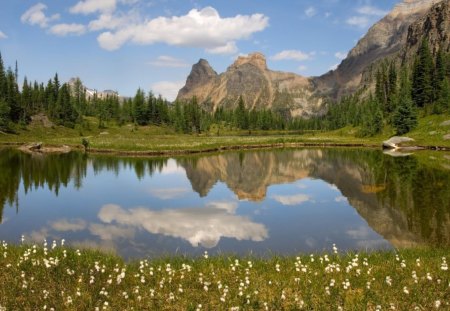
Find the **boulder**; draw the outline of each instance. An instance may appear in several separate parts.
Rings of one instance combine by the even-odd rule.
[[[440,125],[440,126],[445,127],[446,126],[450,126],[450,120],[449,120],[442,122]]]
[[[383,142],[382,146],[386,149],[396,149],[400,148],[402,143],[404,143],[414,141],[414,139],[407,137],[394,136],[387,140]]]

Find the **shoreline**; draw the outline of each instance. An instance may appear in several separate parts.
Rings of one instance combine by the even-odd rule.
[[[152,150],[126,150],[106,148],[88,148],[87,153],[92,154],[120,156],[151,157],[157,157],[191,155],[198,155],[216,153],[231,151],[242,151],[293,148],[302,148],[306,147],[321,148],[352,148],[383,149],[381,144],[365,143],[313,142],[288,142],[284,143],[271,143],[241,144],[225,145],[214,147],[208,147],[196,149]],[[25,147],[32,143],[12,142],[0,142],[0,147],[13,147],[24,152],[43,154],[56,154],[65,153],[73,151],[84,151],[84,147],[80,145],[54,144],[43,144],[45,149],[33,151],[34,150],[25,151]],[[445,146],[423,145],[413,146],[413,151],[429,150],[438,151],[450,151],[450,148]],[[404,146],[405,151],[411,151],[411,146]],[[402,151],[403,147],[397,150]]]

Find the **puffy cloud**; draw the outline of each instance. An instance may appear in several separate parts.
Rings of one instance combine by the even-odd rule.
[[[37,4],[29,8],[21,17],[21,22],[23,23],[27,23],[31,25],[37,25],[41,27],[42,28],[46,28],[51,21],[57,20],[61,17],[60,16],[59,14],[55,14],[50,17],[47,17],[44,12],[47,8],[46,4],[41,3],[37,3]]]
[[[115,10],[116,6],[116,0],[86,0],[82,1],[79,1],[77,4],[70,8],[70,12],[74,14],[89,14],[97,12],[111,12]]]
[[[7,39],[8,37],[4,32],[0,31],[0,39]]]
[[[89,24],[88,27],[90,31],[110,30],[114,30],[119,28],[130,23],[132,23],[137,20],[137,16],[131,13],[124,15],[114,15],[110,13],[104,13],[99,15],[99,16],[96,20],[92,20]]]
[[[308,17],[312,17],[316,15],[317,14],[317,10],[313,7],[312,6],[308,7],[305,11],[305,15]]]
[[[97,39],[101,47],[107,50],[114,50],[118,49],[127,42],[131,42],[136,44],[149,45],[157,43],[164,43],[176,46],[201,47],[206,49],[213,53],[222,53],[230,51],[234,49],[234,41],[248,38],[254,33],[264,30],[268,25],[268,18],[262,14],[244,15],[238,15],[234,17],[226,18],[222,18],[216,10],[210,6],[200,10],[196,9],[189,11],[187,15],[182,16],[164,17],[159,17],[147,21],[143,23],[137,23],[126,25],[113,32],[110,31],[100,34]]]
[[[347,57],[348,53],[344,52],[337,52],[333,55],[335,55],[335,57],[341,60],[345,59]]]
[[[98,215],[99,219],[105,223],[116,223],[125,226],[143,229],[153,234],[160,234],[186,240],[194,247],[201,245],[204,247],[211,248],[217,245],[222,237],[233,238],[240,240],[262,241],[268,237],[268,232],[264,225],[255,223],[245,217],[234,215],[224,208],[217,208],[212,206],[201,208],[191,208],[175,210],[171,209],[159,210],[155,211],[147,208],[137,208],[126,210],[117,205],[104,205]]]
[[[346,23],[352,26],[356,26],[362,28],[364,28],[368,26],[370,22],[370,19],[366,16],[353,16],[346,20]]]
[[[157,58],[157,59],[150,62],[148,64],[152,66],[158,67],[162,67],[177,68],[188,67],[189,65],[184,61],[180,59],[169,56],[163,55]]]
[[[289,206],[299,205],[306,202],[311,201],[311,197],[307,195],[303,194],[299,194],[295,195],[276,195],[272,196],[273,199],[284,205]]]
[[[188,188],[162,188],[158,189],[150,189],[149,192],[152,196],[156,197],[162,200],[166,200],[171,199],[182,196],[183,195],[188,192]]]
[[[155,83],[151,85],[151,89],[152,89],[154,93],[162,95],[165,98],[170,101],[171,101],[175,100],[178,94],[178,91],[184,86],[185,82],[183,81],[174,81],[176,82],[168,81],[161,81]]]
[[[283,60],[288,60],[303,61],[311,59],[313,55],[313,53],[307,53],[297,50],[285,50],[278,53],[271,58],[271,59],[276,61]]]
[[[87,31],[86,26],[79,24],[71,23],[73,24],[67,24],[61,23],[63,24],[57,24],[53,26],[49,29],[49,32],[55,35],[59,36],[76,35],[78,36],[83,34]]]
[[[384,16],[388,14],[388,12],[380,9],[373,6],[368,5],[359,8],[356,10],[359,14],[364,15],[375,16],[380,17]]]

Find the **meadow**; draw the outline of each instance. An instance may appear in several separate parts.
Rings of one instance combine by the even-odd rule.
[[[68,145],[73,149],[83,149],[82,142],[83,138],[89,142],[89,148],[91,152],[152,155],[206,152],[234,149],[316,146],[339,146],[380,147],[383,141],[394,135],[392,128],[386,127],[381,134],[371,137],[358,137],[359,128],[347,127],[333,131],[251,131],[242,131],[230,128],[218,130],[213,126],[210,131],[196,135],[192,135],[176,133],[172,128],[161,126],[145,126],[139,127],[129,124],[120,127],[112,123],[103,128],[98,128],[98,120],[94,118],[87,118],[89,127],[71,129],[60,126],[44,127],[33,123],[25,127],[17,128],[15,134],[0,133],[0,144],[6,145],[10,144],[17,145],[34,142],[40,142],[50,146]],[[450,115],[435,115],[421,118],[418,127],[406,135],[416,140],[412,144],[421,146],[450,148],[450,139],[443,138],[450,133],[450,125],[442,125],[445,121],[450,120]]]
[[[416,249],[389,251],[342,253],[336,245],[331,245],[328,252],[287,257],[273,256],[269,258],[237,257],[231,255],[211,256],[205,251],[204,255],[196,258],[180,256],[124,262],[120,257],[91,250],[81,250],[65,247],[64,240],[48,242],[39,245],[26,243],[22,237],[22,243],[15,246],[3,242],[0,246],[0,310],[432,310],[437,309],[448,310],[450,301],[450,274],[448,268],[448,249]]]

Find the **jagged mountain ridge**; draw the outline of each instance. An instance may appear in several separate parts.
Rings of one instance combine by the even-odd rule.
[[[292,73],[288,73],[269,70],[266,64],[265,57],[260,53],[254,53],[244,57],[239,57],[223,74],[218,74],[214,71],[206,60],[201,60],[193,66],[185,86],[179,92],[177,100],[189,100],[195,95],[199,102],[212,110],[221,107],[234,108],[237,104],[239,96],[243,96],[247,108],[267,108],[279,111],[287,111],[293,116],[300,116],[307,117],[324,112],[323,98],[337,99],[346,94],[352,93],[363,85],[367,85],[367,77],[370,66],[387,57],[399,57],[404,61],[410,61],[416,50],[419,38],[433,34],[430,38],[435,41],[430,46],[442,46],[448,50],[450,20],[448,12],[449,5],[448,0],[405,0],[396,6],[390,13],[369,29],[368,33],[363,37],[336,69],[321,76],[308,78]]]
[[[246,56],[240,56],[223,74],[217,74],[206,60],[202,59],[192,67],[192,70],[187,79],[186,84],[179,92],[178,99],[189,99],[196,95],[199,102],[204,103],[213,111],[219,106],[230,108],[236,107],[240,95],[242,96],[248,108],[268,108],[276,110],[289,110],[294,116],[307,116],[318,112],[322,104],[322,99],[318,98],[313,101],[313,86],[310,79],[291,73],[268,70],[265,56],[260,53],[253,53]]]

